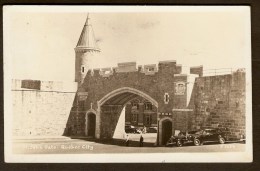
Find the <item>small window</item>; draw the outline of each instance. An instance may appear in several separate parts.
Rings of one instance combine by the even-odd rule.
[[[152,110],[152,104],[148,102],[149,103],[145,103],[145,110]]]
[[[169,95],[170,94],[166,93],[164,95],[164,100],[165,104],[168,104],[169,102]]]
[[[156,69],[152,68],[148,68],[149,73],[150,72],[152,72]]]
[[[85,66],[83,64],[81,67],[81,72],[84,73],[85,73]]]

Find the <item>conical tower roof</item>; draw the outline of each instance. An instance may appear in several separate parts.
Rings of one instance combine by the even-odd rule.
[[[87,50],[100,51],[99,47],[98,47],[94,32],[92,26],[89,21],[90,20],[89,15],[88,15],[82,31],[78,42],[76,47],[75,50]]]

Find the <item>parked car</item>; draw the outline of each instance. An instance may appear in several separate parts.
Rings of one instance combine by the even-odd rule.
[[[135,133],[133,134],[138,133],[140,134],[141,132],[141,130],[133,126],[125,126],[125,132],[128,133]]]
[[[197,146],[200,145],[202,145],[207,142],[220,142],[218,143],[223,144],[227,141],[227,137],[225,133],[219,129],[201,129],[203,130],[185,132],[181,132],[177,135],[179,136],[172,136],[168,141],[166,145],[168,146],[172,146],[175,145],[179,147],[185,145],[183,144],[192,143]]]
[[[157,133],[157,127],[149,127],[146,132],[149,133]]]
[[[224,144],[227,140],[227,136],[224,132],[219,129],[203,129],[193,134],[189,135],[189,137],[188,138],[193,141],[194,145],[202,145],[207,142],[219,142],[220,144]]]
[[[176,145],[176,146],[180,147],[187,143],[192,143],[192,140],[191,140],[189,135],[195,134],[198,131],[190,131],[186,132],[181,132],[176,136],[171,136],[169,140],[167,141],[166,146],[172,146]]]

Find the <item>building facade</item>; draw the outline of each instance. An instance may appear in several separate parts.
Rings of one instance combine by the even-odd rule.
[[[125,125],[132,125],[138,127],[157,127],[157,110],[156,106],[152,105],[152,103],[143,98],[140,97],[135,99],[126,104],[125,111]]]

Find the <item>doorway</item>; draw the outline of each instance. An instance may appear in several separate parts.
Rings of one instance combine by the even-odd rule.
[[[172,122],[170,120],[166,120],[162,122],[162,145],[165,145],[169,139],[172,135]]]
[[[91,113],[89,114],[88,115],[88,125],[87,123],[88,127],[88,134],[86,135],[93,137],[95,137],[95,133],[96,123],[96,115],[92,113]]]

